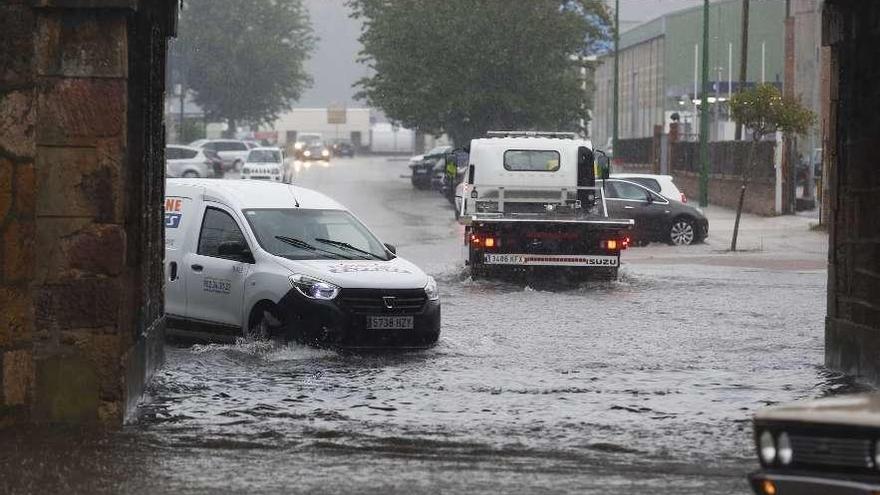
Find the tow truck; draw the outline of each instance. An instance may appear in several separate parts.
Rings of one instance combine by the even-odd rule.
[[[467,174],[459,207],[459,222],[464,225],[464,244],[467,248],[467,264],[473,279],[513,272],[527,273],[560,271],[570,278],[617,279],[621,252],[628,247],[634,220],[609,218],[603,187],[597,185],[597,179],[607,179],[610,172],[607,156],[594,148],[589,140],[579,139],[572,133],[525,131],[490,131],[486,137],[472,140]]]

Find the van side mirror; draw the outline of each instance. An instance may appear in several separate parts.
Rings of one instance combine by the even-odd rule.
[[[646,200],[648,204],[650,204],[654,203],[655,200],[653,194],[647,191],[645,191],[646,196]]]
[[[467,183],[467,184],[471,185],[474,184],[475,166],[474,164],[470,164],[468,168]]]
[[[598,175],[600,175],[603,180],[607,180],[610,176],[610,160],[604,152],[600,150],[595,150],[596,161],[596,165],[598,169]]]
[[[393,245],[388,243],[384,243],[385,248],[391,253],[396,255],[397,249],[396,251],[396,246]]]
[[[253,256],[248,246],[242,242],[234,241],[228,241],[221,243],[218,247],[218,255],[224,258],[251,263],[253,262]]]

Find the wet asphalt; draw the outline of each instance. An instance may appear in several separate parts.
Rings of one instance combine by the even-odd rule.
[[[724,266],[699,263],[625,263],[619,281],[562,286],[549,281],[519,283],[469,280],[463,262],[462,229],[453,219],[451,206],[437,193],[412,189],[405,161],[374,157],[297,164],[296,183],[322,191],[348,206],[383,240],[438,279],[442,291],[443,323],[439,345],[420,352],[352,354],[272,342],[167,346],[167,364],[157,375],[134,423],[117,433],[88,433],[75,430],[17,430],[0,433],[0,493],[722,493],[748,494],[745,475],[755,467],[749,418],[757,408],[774,403],[850,391],[860,386],[822,368],[826,271]]]

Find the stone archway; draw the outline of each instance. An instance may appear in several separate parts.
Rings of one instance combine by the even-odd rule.
[[[140,396],[145,382],[162,361],[163,321],[163,231],[161,206],[164,187],[164,131],[162,123],[166,45],[176,26],[178,0],[6,0],[0,7],[0,322],[0,425],[14,421],[65,421],[121,424]]]
[[[829,367],[880,382],[880,161],[877,150],[880,143],[880,3],[857,0],[826,0],[823,14],[823,44],[830,47],[830,59],[826,71],[830,96],[826,102],[828,119],[825,142],[825,153],[831,191],[831,209],[828,293],[828,314],[826,322],[826,363]]]

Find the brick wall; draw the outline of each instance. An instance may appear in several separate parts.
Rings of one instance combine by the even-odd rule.
[[[21,420],[121,423],[141,385],[161,359],[162,317],[162,223],[159,217],[163,184],[161,110],[165,44],[176,14],[176,0],[141,2],[134,0],[8,0],[0,6],[0,190],[0,370],[0,424]]]
[[[709,178],[709,200],[711,204],[732,208],[737,208],[742,182],[740,175],[748,156],[751,142],[712,142],[709,147],[709,160],[711,168]],[[770,216],[775,215],[775,175],[774,160],[775,142],[766,141],[757,144],[754,158],[759,163],[747,188],[743,210],[748,213]],[[699,199],[699,142],[681,141],[670,144],[669,170],[677,186],[692,200]],[[655,160],[656,152],[650,150],[660,149],[658,144],[650,145],[650,140],[639,139],[635,140],[620,140],[627,143],[628,152],[621,156],[615,156],[614,171],[640,173],[657,173],[659,166],[645,157]],[[664,138],[659,136],[655,140]]]

